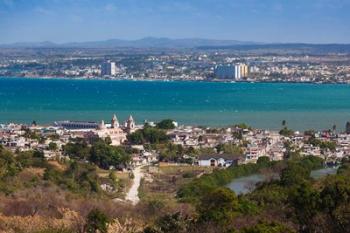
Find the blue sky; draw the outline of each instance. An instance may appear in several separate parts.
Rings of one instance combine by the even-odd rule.
[[[230,39],[246,41],[269,42],[300,42],[323,43],[350,43],[350,0],[193,0],[0,0],[0,43],[9,43],[23,41],[47,41],[62,42],[102,40],[114,38],[127,39],[138,39],[144,37],[197,38]]]

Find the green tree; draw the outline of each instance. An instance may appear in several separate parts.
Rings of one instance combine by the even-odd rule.
[[[105,143],[109,145],[112,144],[112,141],[110,137],[109,136],[105,138]]]
[[[260,164],[265,166],[269,166],[268,165],[270,162],[270,160],[268,156],[262,156],[258,158],[257,162],[260,166]]]
[[[146,139],[146,142],[148,142],[152,144],[157,143],[165,143],[169,141],[169,138],[164,131],[153,127],[147,127],[143,129],[144,138]]]
[[[323,141],[314,137],[311,137],[307,142],[308,144],[312,144],[311,145],[320,147],[322,149],[327,149],[333,151],[337,150],[336,149],[336,142],[332,141]]]
[[[161,161],[179,161],[183,155],[183,149],[181,145],[177,145],[170,143],[169,143],[165,146],[160,147],[162,148],[158,148],[159,152],[160,152],[159,159]]]
[[[306,156],[304,157],[303,157],[298,161],[300,165],[306,168],[311,171],[312,170],[319,169],[323,168],[324,164],[324,160],[321,158],[314,156]]]
[[[96,233],[98,232],[103,233],[107,233],[108,227],[109,222],[110,224],[110,220],[106,214],[101,211],[97,209],[94,209],[89,212],[89,213],[86,220],[86,232],[89,233]]]
[[[171,119],[166,119],[164,120],[163,120],[156,124],[156,127],[160,129],[174,129],[175,127],[174,123],[172,122],[175,122]]]
[[[302,183],[309,179],[310,175],[310,170],[300,165],[299,163],[295,162],[289,162],[287,167],[286,168],[282,170],[281,177],[281,182],[283,186],[289,187],[293,185],[297,185]]]
[[[36,158],[44,158],[44,153],[43,152],[38,150],[34,150],[33,153],[33,157]]]
[[[286,125],[286,120],[282,120],[282,127],[285,127]]]
[[[136,130],[136,131],[128,135],[127,136],[128,141],[132,144],[142,144],[146,142],[146,141],[143,134],[143,130]]]
[[[350,122],[346,122],[345,131],[347,134],[350,134]]]
[[[225,224],[232,220],[235,215],[236,217],[239,207],[238,199],[235,193],[229,189],[224,187],[219,187],[211,192],[207,195],[203,197],[197,209],[200,215],[199,219],[202,222],[212,222],[218,224]]]
[[[332,128],[333,132],[335,132],[337,127],[336,128],[336,124],[333,124]]]
[[[50,149],[48,150],[55,151],[59,148],[58,147],[57,144],[53,142],[50,142],[48,148]]]
[[[7,177],[12,177],[16,175],[17,173],[21,171],[21,164],[17,163],[14,156],[10,151],[3,149],[1,149],[0,152],[0,179],[4,179]]]
[[[283,127],[285,128],[282,128],[279,132],[280,135],[288,137],[293,136],[294,132],[293,130],[287,128],[287,127]]]
[[[164,131],[164,130],[153,127],[147,126],[146,126],[142,129],[140,129],[132,133],[127,136],[128,141],[132,144],[140,144],[149,143],[153,144],[166,143],[169,141],[169,138]]]
[[[329,224],[332,228],[332,232],[338,233],[347,232],[350,226],[350,181],[346,171],[346,173],[342,172],[340,175],[328,177],[325,181],[323,190],[321,192],[321,198],[322,202],[321,209],[328,215],[331,220]]]
[[[70,158],[75,159],[86,159],[88,158],[90,153],[90,149],[86,143],[85,142],[81,142],[71,143],[72,142],[68,143],[64,146],[63,145],[63,150],[64,154],[69,156]]]
[[[303,230],[307,229],[310,224],[310,220],[317,214],[319,207],[320,202],[321,202],[319,193],[317,190],[313,189],[311,185],[309,183],[305,182],[294,189],[293,189],[293,190],[290,195],[289,200],[290,204],[291,203],[295,210],[298,220],[301,225],[301,230]]]
[[[331,212],[344,203],[350,203],[350,181],[348,177],[342,176],[337,176],[335,177],[331,177],[326,180],[326,183],[324,188],[321,193],[322,203],[322,208],[328,212]]]
[[[189,223],[188,219],[183,217],[180,212],[178,212],[174,214],[168,214],[159,218],[156,222],[154,226],[148,227],[144,230],[144,233],[184,233],[188,232],[188,227]]]
[[[104,169],[109,169],[110,166],[118,167],[119,166],[126,166],[126,165],[130,160],[130,155],[126,153],[126,152],[123,148],[119,147],[112,146],[107,144],[103,141],[101,140],[93,144],[90,150],[90,155],[88,159],[100,167]]]
[[[111,181],[113,186],[115,189],[118,188],[118,182],[119,182],[118,178],[113,170],[111,172],[110,170],[109,176],[108,176],[110,180]]]

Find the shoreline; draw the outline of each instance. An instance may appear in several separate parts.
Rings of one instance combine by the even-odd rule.
[[[52,76],[0,76],[0,79],[19,79],[42,80],[55,80],[90,81],[119,81],[142,82],[170,82],[168,83],[175,82],[206,83],[232,83],[230,84],[239,83],[246,83],[253,84],[257,83],[276,84],[298,84],[319,85],[350,85],[350,83],[346,82],[309,82],[287,81],[272,81],[250,80],[201,80],[169,79],[139,79],[121,78],[117,78],[87,77],[70,77],[64,76],[60,77]]]
[[[192,128],[213,129],[222,130],[238,126],[242,124],[247,125],[251,129],[270,132],[279,133],[283,126],[269,127],[261,127],[244,122],[234,122],[231,124],[214,125],[210,124],[195,124],[197,123],[189,124],[179,122],[175,120],[179,124],[178,128]],[[317,132],[327,131],[332,130],[331,125],[328,127],[320,127],[316,128],[312,127],[298,128],[286,126],[290,129],[297,133],[302,133],[311,130]],[[0,122],[0,127],[12,124],[25,126],[26,127],[31,127],[32,123],[28,122],[9,121],[7,122]],[[37,127],[48,128],[53,127],[57,127],[53,123],[47,122],[39,123],[35,126]],[[344,125],[336,125],[339,126],[334,132],[341,133],[344,131],[344,126],[347,124],[344,121]],[[86,120],[76,120],[83,122],[94,122],[98,124],[99,122],[98,120],[94,120],[90,121]],[[138,121],[140,122],[137,126],[141,128],[144,126],[141,122],[145,122],[146,121]],[[158,122],[165,119],[159,119],[149,122]]]

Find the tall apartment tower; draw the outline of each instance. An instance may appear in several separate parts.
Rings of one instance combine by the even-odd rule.
[[[101,75],[104,76],[115,76],[117,73],[117,68],[115,62],[108,61],[103,63],[102,62],[101,69]]]
[[[242,65],[238,64],[236,65],[235,66],[235,78],[236,80],[240,80],[242,76],[241,71],[241,66]]]
[[[247,77],[248,75],[248,65],[244,64],[240,64],[240,71],[241,77]]]
[[[235,67],[231,65],[217,65],[214,70],[214,74],[215,78],[222,79],[234,79],[235,77]]]

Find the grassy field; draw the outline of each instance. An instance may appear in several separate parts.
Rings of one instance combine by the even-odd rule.
[[[126,193],[130,188],[132,184],[132,180],[130,177],[130,172],[112,171],[100,169],[99,168],[97,173],[99,177],[107,179],[110,175],[111,172],[113,172],[116,178],[116,181],[118,185],[118,191],[111,196],[113,198],[124,198]]]
[[[179,187],[204,173],[208,173],[212,171],[212,168],[200,167],[196,166],[176,165],[163,165],[155,167],[145,167],[145,176],[141,183],[140,190],[139,188],[141,201],[148,202],[156,200],[159,201],[167,202],[167,204],[176,204],[176,193]]]

